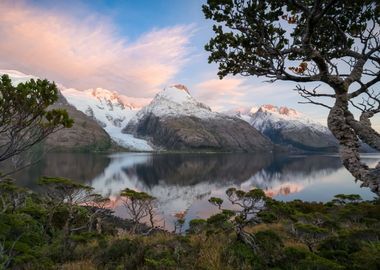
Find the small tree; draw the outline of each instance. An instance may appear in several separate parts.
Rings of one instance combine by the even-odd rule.
[[[266,196],[264,192],[260,189],[253,189],[247,192],[240,190],[235,189],[237,188],[231,188],[226,191],[226,196],[227,194],[229,200],[232,204],[240,207],[240,209],[236,210],[237,215],[235,219],[237,226],[238,232],[243,231],[244,227],[248,224],[256,224],[260,222],[260,218],[258,217],[258,213],[265,209],[265,202]]]
[[[183,226],[185,223],[186,212],[179,212],[174,215],[175,219],[174,224],[174,233],[177,233],[177,231],[180,235],[182,232]]]
[[[208,201],[212,204],[218,207],[219,211],[220,210],[223,203],[223,199],[215,197],[211,197]]]
[[[338,204],[343,205],[349,203],[357,203],[361,201],[362,201],[362,199],[360,195],[356,194],[347,194],[349,195],[343,194],[338,194],[334,196],[333,202]]]
[[[108,207],[110,203],[110,199],[106,198],[99,194],[93,194],[91,200],[87,205],[90,209],[89,214],[89,218],[88,231],[91,233],[96,219],[96,229],[99,234],[102,232],[102,218],[108,213],[112,212]]]
[[[36,144],[44,140],[48,135],[61,129],[71,127],[73,123],[65,110],[57,109],[53,109],[49,110],[48,107],[54,104],[58,99],[58,90],[55,84],[45,80],[33,80],[13,86],[8,75],[3,75],[0,79],[0,162],[20,154],[28,150]]]
[[[266,197],[265,193],[260,189],[253,189],[247,192],[233,188],[229,188],[226,192],[228,199],[234,206],[238,206],[238,208],[232,210],[234,213],[234,218],[233,223],[239,239],[250,246],[254,249],[256,249],[256,245],[255,241],[254,236],[245,232],[244,229],[248,224],[256,224],[260,222],[260,219],[258,215],[261,211],[265,209],[265,205]],[[223,202],[222,199],[215,198],[211,198],[209,201],[220,209]],[[227,211],[231,213],[231,210]]]
[[[298,237],[308,248],[310,252],[315,252],[315,248],[318,243],[322,240],[328,236],[328,230],[324,228],[310,224],[300,223],[296,223],[295,226],[295,232]]]
[[[149,216],[150,224],[153,229],[154,225],[154,211],[155,207],[154,204],[156,199],[152,196],[144,192],[138,192],[128,188],[122,190],[120,194],[122,200],[134,224],[132,228],[132,232],[135,233],[138,225],[139,225],[143,218],[145,218]]]
[[[219,75],[221,79],[229,74],[236,75],[266,77],[270,82],[285,81],[300,83],[295,90],[306,100],[302,102],[322,106],[330,111],[327,120],[330,131],[340,143],[340,154],[343,164],[352,175],[375,192],[380,192],[380,164],[373,168],[361,162],[359,151],[359,138],[380,152],[380,134],[371,125],[371,120],[380,110],[380,95],[378,86],[380,81],[380,2],[376,0],[320,0],[316,1],[296,0],[208,0],[203,9],[206,18],[216,21],[213,27],[215,35],[205,47],[210,53],[209,62],[219,63]],[[324,84],[329,91],[322,91],[316,86],[317,82]],[[357,119],[353,114],[355,107],[361,116]],[[314,89],[306,89],[304,85],[308,83]]]
[[[0,213],[5,213],[8,211],[14,212],[19,207],[24,204],[27,193],[27,191],[26,190],[22,188],[17,186],[12,179],[6,178],[1,181],[0,182]]]
[[[62,246],[64,254],[67,255],[70,250],[69,244],[70,244],[69,240],[72,233],[87,228],[88,223],[82,224],[75,224],[78,226],[74,228],[76,218],[80,216],[80,212],[82,209],[81,205],[85,205],[93,201],[96,196],[92,193],[93,189],[92,187],[78,183],[72,180],[63,178],[43,177],[37,183],[44,188],[45,197],[47,201],[48,215],[48,223],[49,229],[53,229],[53,219],[54,215],[58,209],[66,209],[67,215],[64,220],[63,229],[63,246]]]

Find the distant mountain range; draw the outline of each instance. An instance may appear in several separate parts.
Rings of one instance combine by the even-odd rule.
[[[174,85],[166,88],[156,95],[150,104],[142,108],[129,122],[123,130],[124,133],[133,135],[144,138],[157,146],[171,150],[203,150],[220,151],[244,151],[248,152],[261,151],[272,151],[273,147],[272,142],[246,122],[236,117],[232,117],[222,114],[214,112],[206,105],[199,102],[191,96],[187,88],[182,85]]]
[[[309,119],[302,114],[293,109],[285,107],[277,107],[272,105],[232,110],[222,113],[214,112],[206,105],[193,98],[185,86],[178,84],[166,88],[157,94],[152,100],[143,98],[131,98],[110,90],[99,88],[82,91],[58,85],[62,95],[59,101],[55,106],[66,108],[75,121],[74,127],[70,130],[62,130],[47,140],[47,144],[54,149],[80,150],[85,149],[103,150],[111,147],[116,144],[129,150],[142,151],[169,150],[182,151],[238,151],[251,152],[264,151],[269,152],[274,150],[276,144],[282,151],[301,151],[334,152],[338,151],[338,143],[326,126]],[[0,74],[8,73],[14,84],[29,80],[37,77],[12,70],[0,70]],[[364,148],[365,152],[369,150],[369,146]]]
[[[336,152],[338,148],[338,142],[329,130],[328,128],[317,122],[310,120],[301,113],[293,109],[285,107],[278,107],[268,104],[263,106],[244,109],[233,110],[225,113],[230,115],[234,115],[246,121],[275,143],[286,147],[290,150],[319,151],[323,151]]]

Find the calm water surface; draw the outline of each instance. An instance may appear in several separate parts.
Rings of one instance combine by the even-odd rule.
[[[117,196],[121,189],[129,188],[146,192],[156,197],[159,203],[159,221],[170,228],[173,222],[175,213],[186,211],[187,221],[194,218],[206,218],[217,210],[213,207],[207,201],[210,196],[218,196],[223,197],[226,189],[233,186],[244,189],[249,189],[256,187],[263,189],[268,195],[284,201],[299,199],[310,201],[329,201],[338,193],[353,194],[359,194],[365,199],[371,199],[375,196],[369,189],[360,187],[360,183],[355,183],[354,179],[342,166],[338,157],[330,155],[310,155],[288,156],[241,154],[160,154],[138,153],[120,153],[109,155],[79,154],[49,154],[39,163],[21,172],[14,176],[19,184],[33,189],[37,188],[36,181],[40,176],[59,176],[73,179],[92,186],[95,191],[111,198],[113,207],[117,215],[124,217],[126,213]],[[380,155],[365,155],[365,161],[369,164],[373,164],[380,159]]]

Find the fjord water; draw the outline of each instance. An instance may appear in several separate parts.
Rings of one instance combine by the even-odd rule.
[[[244,189],[250,189],[255,187],[262,188],[268,195],[280,200],[287,200],[300,199],[308,201],[329,201],[337,194],[360,194],[363,199],[371,199],[376,196],[367,188],[362,188],[343,167],[338,156],[330,155],[288,155],[222,154],[162,154],[140,153],[120,153],[107,155],[56,153],[58,154],[47,154],[39,163],[14,175],[18,183],[32,189],[37,189],[36,179],[42,176],[55,176],[70,178],[94,187],[95,191],[105,196],[110,196],[115,213],[120,216],[125,216],[125,211],[118,198],[119,193],[124,187],[146,192],[156,197],[159,203],[159,214],[165,222],[172,222],[174,213],[186,211],[188,220],[199,217],[204,218],[215,212],[215,207],[206,202],[210,196],[223,196],[226,189],[233,186]],[[379,155],[366,155],[363,161],[374,164],[380,157]]]

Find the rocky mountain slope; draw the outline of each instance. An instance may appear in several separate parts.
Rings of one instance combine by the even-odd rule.
[[[50,135],[46,140],[44,144],[49,150],[58,151],[104,151],[110,149],[113,143],[110,137],[100,125],[95,120],[90,118],[85,114],[69,104],[65,98],[61,94],[58,101],[52,108],[61,108],[66,110],[70,116],[70,117],[74,119],[74,124],[72,128],[64,129]]]
[[[307,118],[302,114],[293,109],[285,107],[278,107],[271,105],[263,105],[258,108],[254,107],[249,109],[238,110],[234,112],[228,112],[229,115],[233,114],[249,123],[263,134],[272,140],[276,144],[284,145],[290,149],[297,149],[307,151],[327,151],[336,152],[338,148],[338,143],[331,133],[328,128],[318,123]]]
[[[126,126],[129,121],[138,111],[142,106],[142,105],[147,103],[146,99],[130,98],[109,90],[100,88],[92,89],[81,91],[71,88],[60,87],[62,93],[71,105],[75,106],[79,110],[98,123],[111,137],[119,145],[131,150],[148,151],[154,150],[153,148],[147,141],[136,138],[130,134],[124,134],[120,131]]]
[[[102,151],[111,148],[112,144],[111,138],[109,136],[104,130],[95,120],[90,118],[83,113],[68,103],[64,96],[60,94],[59,99],[51,108],[62,108],[67,110],[69,115],[75,120],[73,127],[69,129],[64,129],[50,135],[43,143],[44,148],[51,151]],[[11,79],[13,84],[16,85],[19,83],[27,81],[31,79],[37,79],[37,77],[29,75],[26,75],[20,72],[12,70],[0,70],[0,75],[4,74],[8,74]]]
[[[131,134],[148,140],[158,146],[170,150],[193,150],[232,151],[271,151],[273,147],[272,143],[255,129],[243,120],[214,112],[207,106],[199,102],[191,96],[187,88],[182,85],[175,85],[166,88],[155,96],[151,103],[140,110],[129,122],[123,130],[124,133]]]

